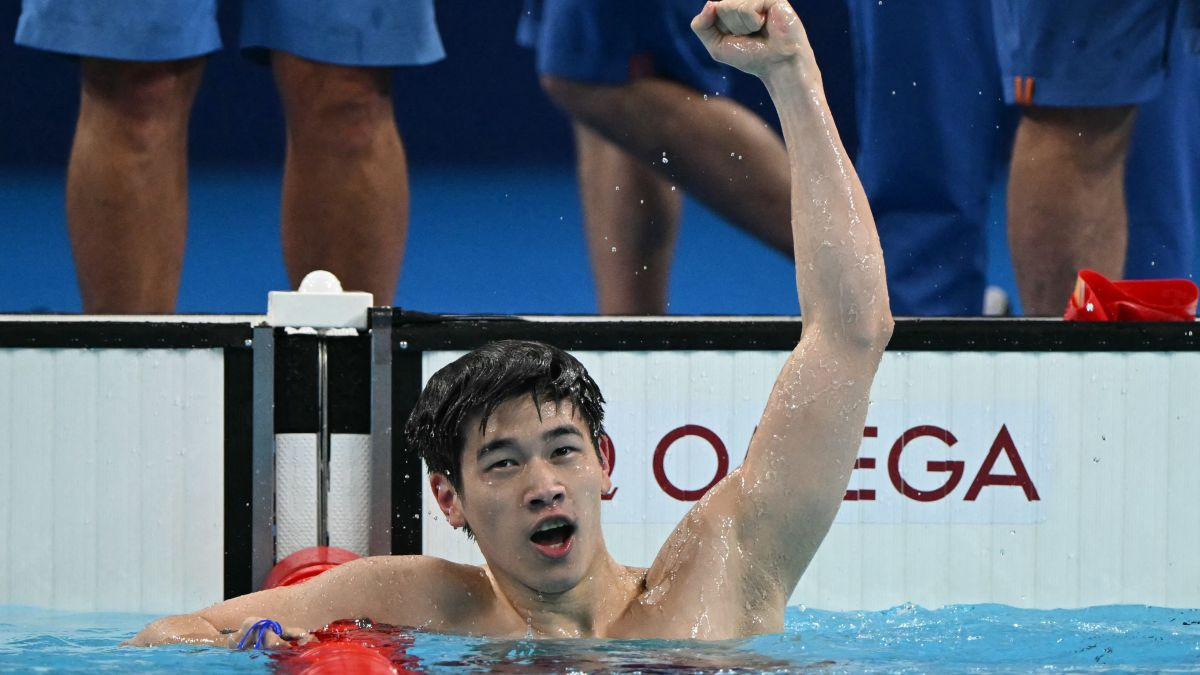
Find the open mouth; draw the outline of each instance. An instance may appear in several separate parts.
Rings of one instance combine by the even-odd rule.
[[[540,552],[549,557],[558,558],[566,555],[569,551],[573,542],[573,536],[576,530],[575,526],[564,518],[552,518],[542,523],[530,537],[531,541]]]

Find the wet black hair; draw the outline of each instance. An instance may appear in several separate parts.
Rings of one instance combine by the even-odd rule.
[[[564,350],[540,342],[511,340],[490,343],[472,351],[437,371],[430,379],[421,393],[406,425],[405,436],[409,450],[419,452],[430,473],[445,474],[457,491],[462,491],[461,469],[466,433],[465,425],[472,416],[479,415],[481,430],[500,404],[520,396],[530,396],[536,407],[547,401],[570,401],[586,424],[596,452],[600,455],[600,439],[603,433],[603,398],[597,385],[580,362]]]

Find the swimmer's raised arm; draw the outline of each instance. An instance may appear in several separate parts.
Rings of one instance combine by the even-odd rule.
[[[861,440],[871,384],[892,329],[882,255],[867,199],[837,131],[827,104],[820,74],[802,24],[787,0],[723,0],[706,4],[691,26],[714,58],[759,77],[767,87],[779,114],[791,168],[792,226],[797,287],[803,316],[803,336],[779,374],[742,466],[714,488],[679,526],[650,572],[649,583],[683,572],[695,583],[713,575],[735,580],[754,623],[746,631],[779,630],[786,601],[825,535],[839,507]]]
[[[792,225],[797,289],[803,317],[803,336],[778,376],[736,482],[737,500],[728,506],[736,515],[742,549],[776,579],[785,601],[825,535],[841,503],[861,440],[871,384],[892,329],[882,252],[866,196],[829,111],[818,66],[801,22],[787,0],[726,0],[708,3],[692,25],[714,58],[759,77],[767,87],[779,115],[791,168]]]
[[[357,560],[336,567],[300,584],[262,591],[231,599],[190,614],[170,616],[154,621],[125,644],[137,646],[182,643],[235,647],[250,626],[259,619],[271,619],[283,626],[285,638],[303,640],[307,634],[338,620],[367,618],[377,622],[400,626],[417,626],[440,630],[451,628],[472,632],[471,625],[487,609],[479,607],[476,598],[488,598],[489,581],[479,568],[461,565],[426,556],[384,556]],[[285,642],[272,633],[266,637],[266,647],[277,646]]]

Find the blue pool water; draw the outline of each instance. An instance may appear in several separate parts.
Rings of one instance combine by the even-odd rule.
[[[996,605],[962,605],[932,610],[907,605],[880,612],[831,612],[789,607],[783,633],[730,642],[711,643],[687,641],[496,640],[418,633],[406,654],[429,672],[789,672],[804,669],[826,672],[982,673],[999,672],[1200,672],[1200,610],[1129,606],[1098,607],[1076,610],[1028,610]],[[0,672],[90,672],[104,670],[155,672],[271,671],[277,663],[263,654],[190,647],[139,649],[117,646],[153,617],[127,614],[82,614],[0,606]]]

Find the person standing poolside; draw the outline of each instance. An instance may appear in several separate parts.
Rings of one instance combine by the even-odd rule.
[[[82,96],[67,176],[67,219],[85,313],[171,313],[175,307],[187,227],[187,126],[207,54],[221,48],[216,18],[217,0],[24,0],[15,40],[21,45],[80,57]],[[241,46],[268,54],[282,101],[288,128],[283,185],[282,230],[284,260],[293,286],[314,269],[332,270],[348,289],[370,291],[379,304],[391,304],[399,276],[408,224],[408,190],[405,154],[395,123],[391,94],[391,66],[431,63],[444,55],[434,20],[433,0],[341,0],[335,3],[306,0],[244,0]]]
[[[1163,266],[1131,270],[1139,277],[1192,276],[1200,174],[1200,137],[1196,130],[1200,108],[1200,2],[1193,0],[1066,0],[1044,3],[1021,0],[992,0],[997,42],[1006,100],[1022,109],[1011,160],[1008,194],[1009,239],[1017,281],[1026,315],[1060,315],[1081,268],[1091,268],[1115,280],[1125,275],[1127,251],[1147,247],[1130,229],[1131,218],[1147,219],[1153,236],[1149,259],[1162,258]],[[1155,132],[1137,139],[1149,152],[1149,160],[1133,166],[1129,209],[1124,189],[1137,115],[1149,114]],[[1162,98],[1159,110],[1139,112],[1139,105]]]
[[[779,111],[790,162],[796,283],[805,318],[802,337],[778,376],[742,465],[701,498],[675,529],[648,570],[623,566],[607,553],[600,525],[601,495],[612,487],[597,443],[603,430],[602,396],[578,361],[558,349],[536,343],[509,341],[486,345],[435,373],[421,394],[405,433],[427,463],[433,495],[449,523],[474,535],[487,564],[476,567],[424,556],[374,557],[347,563],[301,584],[252,593],[191,614],[158,619],[131,640],[134,645],[180,642],[236,645],[263,616],[283,624],[287,636],[297,638],[341,618],[369,618],[375,622],[449,632],[496,636],[725,639],[782,630],[786,603],[840,507],[860,443],[870,388],[892,330],[882,254],[870,209],[826,105],[821,78],[802,24],[786,0],[722,0],[705,4],[691,26],[712,57],[760,77]]]
[[[609,0],[526,0],[517,41],[536,50],[537,68],[545,92],[571,118],[576,144],[577,171],[588,247],[600,313],[633,315],[666,313],[668,284],[684,191],[703,202],[730,223],[750,233],[775,250],[790,256],[793,246],[788,223],[789,183],[786,154],[779,136],[754,112],[722,94],[729,93],[731,69],[710,60],[686,29],[698,3],[694,0]]]
[[[1091,264],[1136,279],[1194,276],[1200,138],[1193,123],[1200,111],[1200,61],[1187,54],[1186,4],[1173,0],[1122,2],[992,2],[847,0],[855,54],[859,149],[856,164],[875,213],[888,268],[893,311],[899,315],[976,315],[981,313],[986,282],[986,232],[991,192],[1009,165],[1014,130],[1023,109],[1039,120],[1030,126],[1012,170],[1017,174],[1010,190],[1011,247],[1026,313],[1062,313],[1077,268]],[[1140,92],[1136,122],[1104,125],[1105,108],[1060,107],[1069,101],[1055,98],[1062,76],[1082,74],[1104,81],[1076,88],[1072,106],[1092,105],[1122,89]],[[1107,217],[1124,218],[1125,203],[1114,199],[1123,187],[1112,177],[1123,170],[1128,210],[1128,250],[1123,229],[1096,237],[1099,221],[1079,223],[1089,209],[1101,207]],[[1025,13],[1057,17],[1040,25],[1017,20]],[[1044,217],[1032,219],[1040,191],[1041,202],[1052,201]],[[1041,189],[1058,181],[1076,182],[1076,188]],[[1077,183],[1081,172],[1109,178]],[[1070,196],[1090,185],[1100,196]],[[1051,173],[1044,184],[1032,172]],[[1026,81],[1033,106],[1024,98]]]

